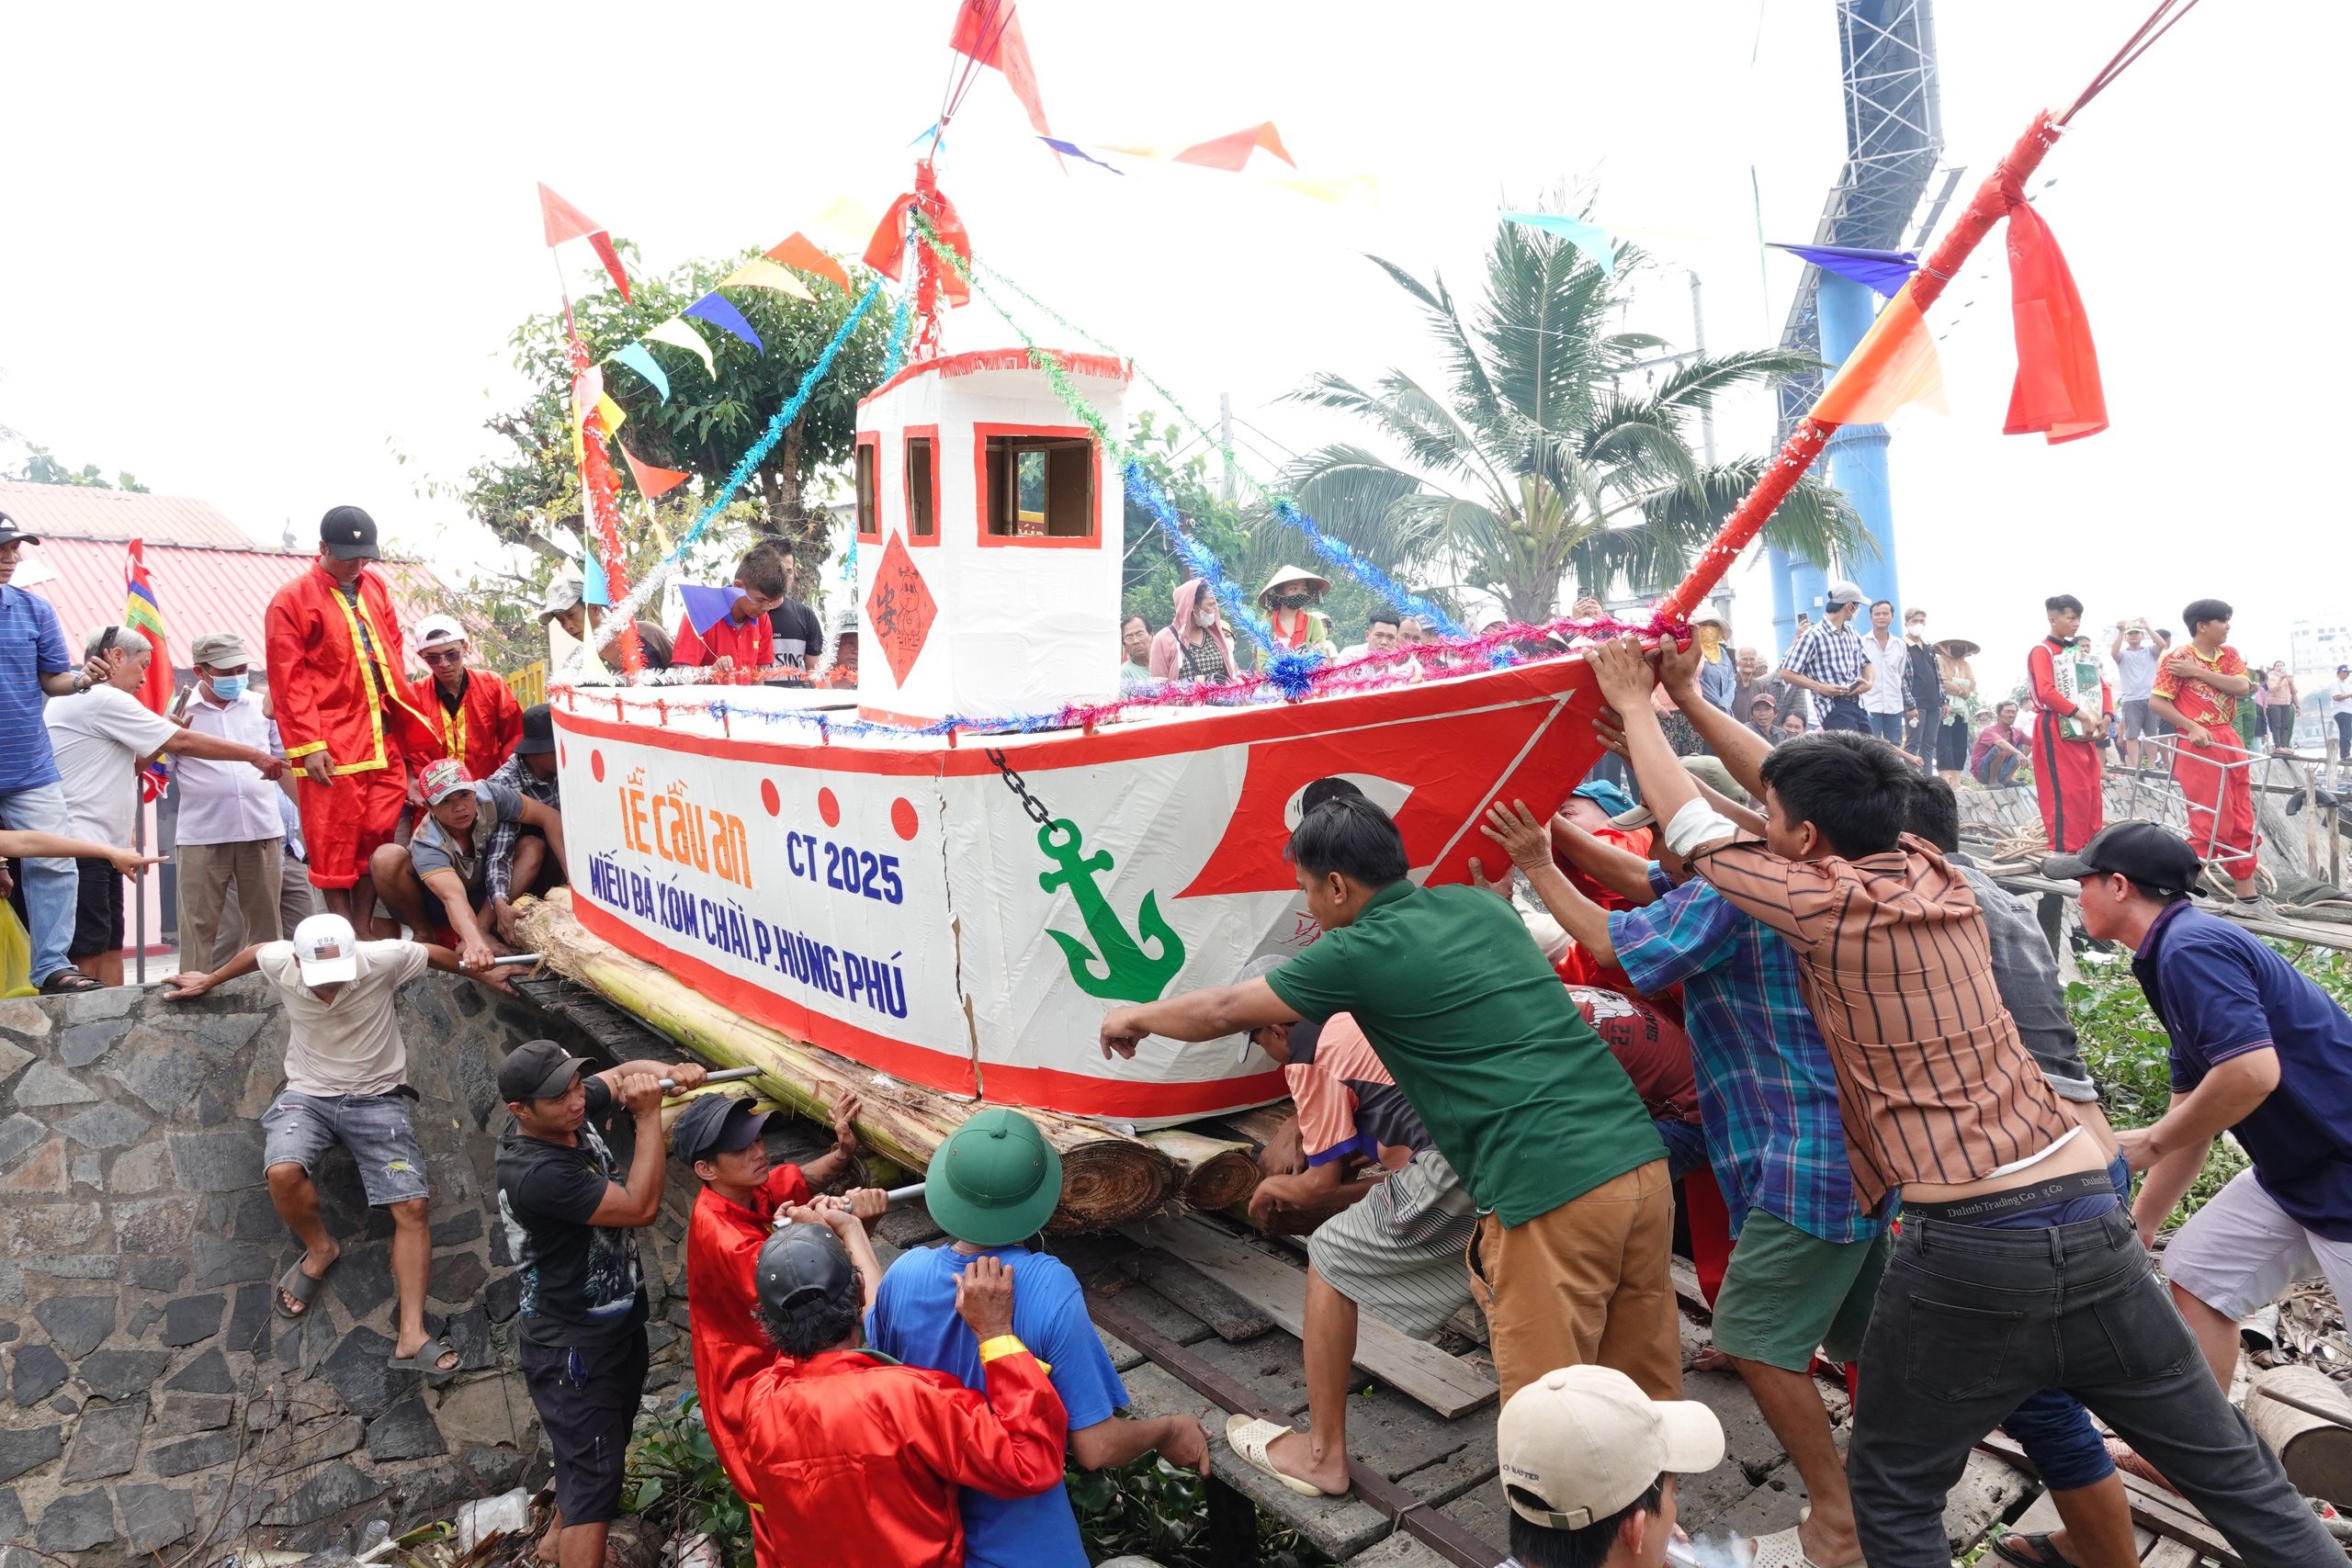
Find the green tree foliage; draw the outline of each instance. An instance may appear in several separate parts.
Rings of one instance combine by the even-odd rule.
[[[1638,392],[1629,379],[1668,349],[1658,336],[1611,330],[1621,290],[1645,265],[1638,250],[1621,250],[1613,277],[1559,239],[1503,221],[1487,257],[1485,299],[1470,321],[1439,277],[1427,285],[1393,263],[1371,257],[1421,310],[1445,367],[1442,385],[1429,388],[1407,370],[1393,367],[1367,389],[1334,372],[1317,374],[1294,398],[1355,417],[1378,445],[1330,444],[1299,460],[1285,479],[1307,513],[1375,560],[1445,560],[1467,586],[1496,595],[1512,618],[1536,624],[1556,614],[1565,580],[1603,598],[1620,580],[1650,592],[1679,576],[1769,461],[1752,457],[1709,467],[1690,450],[1690,425],[1724,393],[1810,367],[1807,357],[1777,349],[1686,357]],[[1812,562],[1868,548],[1858,521],[1840,491],[1809,477],[1781,503],[1766,536]]]
[[[819,278],[808,302],[770,289],[730,288],[724,292],[763,340],[764,354],[706,321],[692,321],[712,347],[715,378],[691,352],[663,343],[648,345],[669,377],[669,399],[625,365],[603,363],[606,390],[628,415],[619,439],[643,462],[690,473],[698,479],[650,506],[651,516],[673,534],[682,530],[795,391],[807,369],[849,312],[856,298]],[[472,517],[503,541],[537,551],[552,564],[573,558],[565,533],[584,531],[569,421],[571,379],[563,314],[556,311],[528,317],[509,339],[514,364],[531,384],[529,399],[486,422],[508,448],[450,488]],[[801,564],[804,584],[827,552],[830,516],[808,502],[812,491],[838,479],[853,451],[857,400],[878,383],[890,324],[889,311],[879,302],[868,310],[785,437],[707,535],[707,567],[731,564],[755,532],[777,535]],[[756,251],[695,261],[662,276],[632,273],[632,301],[607,288],[573,302],[573,323],[594,360],[628,344],[701,297]],[[612,452],[636,572],[657,553],[641,521],[649,514],[616,449]],[[853,282],[861,293],[869,278],[853,269]]]
[[[148,493],[150,490],[128,471],[119,471],[113,482],[107,479],[95,464],[86,464],[77,470],[69,468],[44,446],[28,443],[26,461],[16,470],[4,475],[8,479],[23,482]]]

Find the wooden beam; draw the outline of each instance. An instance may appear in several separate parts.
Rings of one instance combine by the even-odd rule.
[[[2125,1471],[2119,1471],[2135,1523],[2231,1568],[2245,1568],[2235,1549],[2185,1497],[2152,1484]],[[2005,1434],[1996,1430],[1974,1446],[2031,1476],[2039,1474],[2021,1447]]]
[[[1305,1273],[1195,1219],[1159,1219],[1127,1227],[1125,1234],[1144,1246],[1160,1247],[1231,1291],[1294,1335],[1304,1333]],[[1498,1386],[1493,1378],[1430,1343],[1411,1337],[1372,1314],[1361,1314],[1353,1365],[1449,1420],[1496,1400]]]

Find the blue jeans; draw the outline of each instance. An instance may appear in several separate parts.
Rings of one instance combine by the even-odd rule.
[[[1905,716],[1901,713],[1884,713],[1871,711],[1867,715],[1871,733],[1877,738],[1899,748],[1904,745],[1905,726]]]
[[[32,953],[30,977],[36,986],[71,966],[67,954],[74,932],[79,884],[78,864],[72,859],[28,858],[20,862]],[[0,794],[0,825],[13,830],[66,834],[69,829],[67,803],[61,784],[53,783]]]
[[[1820,715],[1820,728],[1825,730],[1872,733],[1869,720],[1858,699],[1849,696],[1822,698],[1817,705]]]
[[[2052,1387],[2029,1395],[2001,1426],[2003,1430],[2025,1448],[2046,1486],[2053,1491],[2073,1490],[2096,1484],[2113,1473],[2116,1467],[2086,1409],[2072,1394]],[[2119,1196],[2128,1205],[2130,1198],[2130,1168],[2125,1157],[2119,1153],[2107,1172]]]

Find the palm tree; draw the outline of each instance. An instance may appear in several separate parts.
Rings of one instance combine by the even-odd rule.
[[[1765,467],[1763,457],[1709,466],[1691,452],[1687,425],[1724,391],[1814,367],[1808,356],[1777,348],[1681,358],[1654,388],[1628,393],[1620,379],[1668,348],[1660,337],[1611,330],[1612,276],[1562,240],[1503,221],[1487,261],[1487,300],[1472,326],[1440,277],[1426,285],[1392,262],[1370,257],[1422,307],[1445,363],[1442,392],[1393,367],[1367,390],[1336,373],[1320,373],[1292,398],[1358,416],[1395,455],[1344,442],[1303,456],[1284,478],[1307,514],[1375,559],[1442,562],[1467,586],[1498,596],[1510,619],[1540,624],[1555,614],[1566,578],[1599,596],[1620,580],[1655,590],[1676,579]],[[1767,538],[1814,562],[1870,548],[1843,492],[1809,477],[1781,504]],[[1619,276],[1641,264],[1638,252],[1620,251]]]

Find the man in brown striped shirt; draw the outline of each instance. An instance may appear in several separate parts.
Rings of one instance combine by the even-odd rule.
[[[1982,915],[1970,887],[1932,846],[1904,832],[1913,785],[1902,758],[1881,741],[1847,733],[1808,736],[1765,753],[1698,694],[1693,657],[1667,647],[1660,658],[1668,690],[1741,783],[1767,801],[1766,840],[1743,840],[1702,796],[1670,749],[1653,712],[1651,665],[1638,643],[1625,639],[1584,650],[1599,688],[1623,722],[1626,756],[1670,847],[1730,902],[1781,933],[1800,954],[1806,996],[1836,1066],[1849,1158],[1860,1197],[1874,1205],[1900,1188],[1906,1224],[1876,1301],[1861,1359],[1877,1396],[1858,1401],[1848,1464],[1863,1555],[1876,1568],[1947,1568],[1940,1511],[1973,1443],[2041,1387],[2074,1393],[2189,1496],[2251,1564],[2323,1563],[2339,1553],[2238,1412],[2199,1371],[2194,1340],[2160,1284],[2104,1169],[2104,1155],[2052,1093],[1999,998]]]

